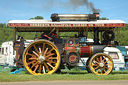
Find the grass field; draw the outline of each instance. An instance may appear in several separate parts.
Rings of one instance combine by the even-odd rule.
[[[0,72],[0,82],[15,82],[19,81],[17,82],[22,81],[48,81],[63,80],[68,80],[66,81],[75,80],[81,80],[79,81],[88,80],[128,80],[128,71],[113,71],[110,75],[104,76],[99,76],[92,74],[90,74],[85,71],[68,71],[68,73],[65,71],[60,74],[54,74],[48,75],[44,74],[46,75],[42,75],[36,76],[38,75],[34,76],[36,75],[27,74],[26,72],[22,72],[19,74],[11,74],[8,72]]]

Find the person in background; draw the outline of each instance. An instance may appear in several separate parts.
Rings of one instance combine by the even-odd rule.
[[[21,37],[20,40],[19,45],[20,43],[19,51],[18,49],[19,56],[19,60],[22,60],[22,56],[24,49],[25,46],[24,41],[25,41],[23,37]]]

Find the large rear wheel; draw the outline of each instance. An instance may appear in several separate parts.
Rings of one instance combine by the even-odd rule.
[[[51,42],[47,40],[37,40],[39,41],[32,42],[25,50],[23,56],[23,62],[25,67],[30,74],[37,75],[47,74],[51,74],[57,71],[58,67],[59,69],[60,61],[61,61],[59,52],[56,46]]]
[[[91,58],[89,63],[90,69],[92,72],[93,73],[97,75],[107,75],[111,73],[113,69],[113,61],[110,56],[109,56],[106,54],[102,53],[98,53],[93,56]]]

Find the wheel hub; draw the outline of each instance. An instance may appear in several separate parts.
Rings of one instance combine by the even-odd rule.
[[[41,64],[43,62],[47,59],[45,57],[41,55],[40,57],[39,55],[39,60]]]
[[[99,65],[100,67],[104,67],[104,63],[100,63]]]

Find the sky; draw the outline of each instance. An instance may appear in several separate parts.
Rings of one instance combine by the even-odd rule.
[[[52,13],[65,14],[86,14],[93,13],[86,4],[83,3],[79,5],[79,0],[75,0],[74,1],[76,3],[71,3],[67,0],[1,0],[0,3],[0,23],[8,23],[9,20],[27,20],[31,18],[33,18],[37,16],[43,16],[45,20],[46,19],[50,20],[50,17]],[[128,0],[88,0],[88,2],[92,2],[94,4],[92,4],[95,8],[100,10],[100,17],[105,17],[111,20],[122,20],[128,23]],[[70,0],[71,1],[73,1],[73,0]]]

